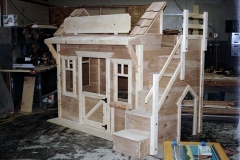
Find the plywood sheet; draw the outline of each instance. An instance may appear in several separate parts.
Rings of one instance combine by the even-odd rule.
[[[32,112],[33,99],[34,93],[35,81],[35,77],[24,77],[23,91],[22,98],[21,108],[21,112]]]

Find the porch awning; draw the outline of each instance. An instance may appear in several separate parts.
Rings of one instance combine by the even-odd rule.
[[[79,34],[81,35],[73,36],[58,36],[46,39],[45,38],[45,43],[50,44],[92,44],[109,45],[136,45],[140,44],[140,42],[139,38],[125,35],[99,35],[93,34],[95,35],[85,34]]]

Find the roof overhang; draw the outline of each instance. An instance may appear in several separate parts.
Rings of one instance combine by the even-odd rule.
[[[45,38],[45,43],[50,44],[86,44],[111,45],[139,45],[140,43],[140,41],[138,37],[131,36],[125,35],[99,35],[93,34],[95,35],[87,34],[79,34],[81,35],[73,36],[58,36],[46,39]]]

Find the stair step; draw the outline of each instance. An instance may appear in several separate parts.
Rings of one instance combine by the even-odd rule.
[[[123,130],[113,133],[113,150],[139,159],[149,154],[150,152],[150,133],[146,131],[137,130],[133,129],[126,129],[124,130]]]
[[[135,129],[139,130],[148,131],[150,130],[151,117],[152,115],[151,111],[149,111],[138,109],[137,109],[130,111],[126,111],[126,121],[125,128],[128,129]]]
[[[139,109],[133,109],[135,110],[126,111],[126,114],[131,114],[132,115],[139,116],[147,118],[151,118],[152,114],[152,113],[153,112]]]
[[[124,138],[135,141],[142,141],[148,139],[150,137],[150,133],[149,132],[135,129],[126,129],[113,133],[114,136],[116,136]]]

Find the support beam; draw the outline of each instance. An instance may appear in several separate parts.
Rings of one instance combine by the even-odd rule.
[[[59,55],[60,49],[60,44],[57,44],[57,52],[56,50],[57,55],[56,59],[57,67],[57,78],[58,82],[57,80],[58,94],[58,117],[61,118],[62,116],[62,110],[61,97],[62,93],[61,86],[62,81],[61,80],[61,74],[60,59],[60,53]]]
[[[136,70],[137,73],[138,71],[138,59],[135,51],[134,50],[134,49],[132,45],[126,45],[126,47],[128,50],[128,52],[133,62],[134,66]]]
[[[135,98],[135,108],[138,108],[138,92],[143,90],[143,45],[136,45],[136,52],[138,63],[138,72],[136,74],[136,83]]]
[[[183,15],[183,26],[182,24],[183,30],[183,39],[181,49],[182,52],[187,52],[188,50],[188,26],[189,12],[188,10],[184,10]]]
[[[58,57],[58,54],[57,51],[55,49],[52,44],[48,44],[48,43],[45,44],[48,46],[49,50],[51,52],[55,60],[56,60],[57,63],[57,57]],[[58,64],[58,63],[57,64]]]
[[[150,155],[156,155],[158,150],[158,121],[159,103],[158,101],[159,97],[159,78],[158,74],[153,74],[153,96],[152,101],[153,99],[152,105],[152,109],[151,124],[150,129],[151,127],[150,138]]]

